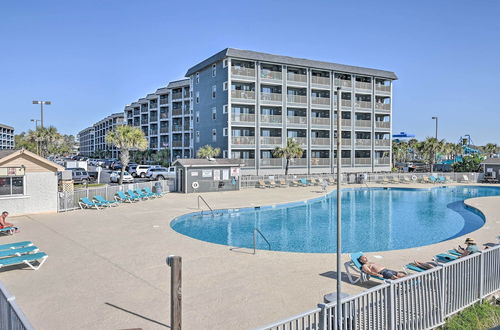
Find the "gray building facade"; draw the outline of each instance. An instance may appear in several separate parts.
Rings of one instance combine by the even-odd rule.
[[[90,127],[83,130],[78,133],[78,138],[80,142],[80,154],[84,156],[108,157],[115,158],[119,158],[119,149],[112,145],[106,143],[105,138],[106,134],[120,125],[124,125],[124,114],[121,112],[112,114],[97,122]],[[82,150],[82,141],[84,141],[85,145]]]
[[[77,136],[79,144],[79,154],[88,157],[93,156],[95,152],[94,135],[94,127],[92,126],[86,128],[78,133]]]
[[[0,125],[0,150],[13,149],[15,148],[14,129],[13,127],[7,125],[1,124]]]
[[[304,152],[303,158],[294,160],[291,165],[290,173],[333,173],[335,169],[337,127],[336,122],[336,89],[341,86],[341,136],[343,170],[349,172],[381,172],[390,171],[392,114],[392,83],[398,77],[392,72],[261,53],[228,48],[190,68],[186,74],[190,79],[194,117],[193,124],[193,152],[207,144],[221,148],[224,157],[242,159],[245,165],[244,172],[248,174],[264,174],[283,173],[284,161],[273,157],[272,150],[277,147],[285,146],[288,138],[292,138],[302,145]]]

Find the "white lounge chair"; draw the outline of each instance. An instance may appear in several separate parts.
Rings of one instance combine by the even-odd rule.
[[[48,257],[48,255],[42,252],[31,254],[24,254],[24,255],[0,259],[0,268],[7,266],[22,264],[25,264],[34,270],[38,270],[44,263]],[[38,265],[33,264],[36,261],[38,261]]]

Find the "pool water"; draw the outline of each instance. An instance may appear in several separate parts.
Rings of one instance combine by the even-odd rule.
[[[410,248],[427,245],[451,239],[479,229],[484,223],[484,218],[478,211],[465,206],[464,199],[476,197],[500,195],[500,187],[458,186],[454,187],[439,187],[427,189],[385,188],[358,188],[342,190],[342,252],[379,251]],[[301,202],[253,208],[221,210],[216,211],[217,215],[213,216],[208,211],[188,214],[178,217],[171,222],[171,226],[175,231],[199,240],[236,247],[253,248],[253,229],[258,228],[271,244],[271,250],[280,251],[318,253],[327,253],[336,252],[336,191],[323,197]],[[267,244],[259,235],[257,239],[257,249],[269,249]]]

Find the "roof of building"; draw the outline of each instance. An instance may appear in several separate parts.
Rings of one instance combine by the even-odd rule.
[[[171,89],[174,88],[184,87],[189,86],[189,79],[180,79],[182,80],[173,81],[168,84],[167,88]]]
[[[392,79],[398,79],[394,72],[382,70],[367,68],[320,61],[277,55],[245,50],[231,48],[227,48],[192,67],[187,71],[186,76],[190,76],[213,63],[221,60],[226,57],[230,57],[268,62],[281,63],[294,66],[310,67],[314,68],[334,71],[367,75]]]
[[[0,122],[0,127],[6,128],[9,129],[14,130],[14,127],[12,127],[8,125],[2,124]]]
[[[51,168],[55,171],[63,171],[64,167],[58,164],[48,160],[34,153],[24,149],[21,149],[17,150],[0,150],[0,164],[1,164],[5,163],[14,158],[21,155],[25,155],[38,161],[46,165]]]
[[[485,160],[481,162],[481,164],[500,165],[500,158],[489,158],[485,159]]]
[[[183,167],[218,167],[222,166],[229,167],[239,167],[241,164],[239,160],[233,159],[214,158],[213,160],[207,159],[177,159],[172,165],[179,165]]]

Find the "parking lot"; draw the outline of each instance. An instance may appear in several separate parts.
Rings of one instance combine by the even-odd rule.
[[[117,185],[117,183],[112,183],[110,180],[110,175],[112,171],[113,170],[102,168],[99,183],[105,183],[111,185]],[[144,182],[149,181],[148,179],[144,178],[134,178],[134,182]],[[97,167],[89,165],[88,167],[88,171],[90,172],[97,171]],[[97,181],[96,181],[92,183],[97,183]]]

